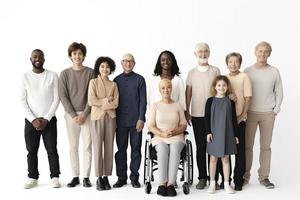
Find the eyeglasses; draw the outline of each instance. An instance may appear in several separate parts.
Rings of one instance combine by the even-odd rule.
[[[126,59],[122,60],[123,63],[127,63],[134,64],[135,63],[134,60],[127,60]]]

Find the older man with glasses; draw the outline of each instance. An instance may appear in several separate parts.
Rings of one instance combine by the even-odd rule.
[[[127,183],[127,154],[128,140],[130,137],[131,155],[130,169],[131,171],[130,178],[132,187],[137,188],[141,187],[139,180],[139,171],[141,160],[142,129],[143,129],[145,120],[146,104],[147,106],[146,97],[146,85],[144,77],[132,71],[135,65],[135,60],[133,55],[128,53],[123,56],[121,63],[124,71],[113,80],[118,84],[119,94],[119,106],[117,109],[117,124],[116,139],[118,150],[115,155],[116,169],[118,180],[113,186],[115,188],[121,187]]]

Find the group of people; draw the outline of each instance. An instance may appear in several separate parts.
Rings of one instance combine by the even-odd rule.
[[[28,180],[24,188],[36,187],[39,176],[37,155],[41,135],[47,151],[53,187],[57,188],[61,186],[59,179],[60,170],[57,149],[57,130],[55,112],[61,100],[65,113],[65,118],[69,141],[71,166],[73,179],[66,186],[74,187],[80,184],[79,153],[79,139],[81,134],[83,149],[83,187],[91,187],[90,177],[91,163],[93,154],[97,190],[107,190],[111,189],[108,177],[112,175],[114,137],[116,136],[117,151],[115,155],[117,182],[112,186],[116,189],[127,184],[127,151],[129,139],[131,148],[130,175],[131,185],[135,188],[141,187],[139,180],[139,172],[141,156],[142,132],[146,118],[147,101],[150,106],[147,121],[148,130],[154,135],[151,141],[157,152],[159,184],[157,194],[164,196],[177,196],[175,188],[181,152],[184,146],[184,132],[188,125],[192,125],[196,144],[196,156],[199,180],[195,189],[204,189],[209,181],[208,193],[213,193],[218,189],[224,188],[227,193],[242,190],[243,185],[249,183],[253,156],[253,149],[257,125],[260,131],[260,167],[258,171],[260,183],[267,188],[274,188],[274,184],[269,181],[271,158],[271,142],[275,117],[279,112],[283,97],[282,83],[278,69],[270,65],[267,61],[273,49],[268,42],[259,42],[255,48],[256,63],[241,72],[242,55],[235,52],[228,54],[225,60],[229,71],[228,75],[221,75],[219,68],[209,64],[210,49],[207,43],[196,43],[195,54],[197,65],[189,71],[185,86],[174,54],[169,51],[162,51],[157,60],[152,79],[146,84],[144,77],[134,72],[135,60],[133,55],[129,53],[124,55],[121,62],[124,71],[113,80],[109,80],[109,75],[115,71],[116,63],[109,57],[100,57],[96,60],[94,69],[84,66],[83,62],[86,55],[86,47],[81,43],[73,42],[68,49],[68,55],[74,65],[62,71],[59,78],[57,74],[43,67],[45,59],[43,51],[36,49],[31,52],[32,70],[24,74],[22,88],[22,101],[25,112],[25,140],[28,153]],[[233,180],[235,188],[231,188],[231,162],[230,155],[235,155],[235,163]],[[218,182],[219,174],[222,174],[222,183]]]

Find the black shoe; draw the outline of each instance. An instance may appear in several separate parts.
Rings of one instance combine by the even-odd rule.
[[[103,176],[103,182],[105,190],[110,190],[111,188],[110,184],[109,183],[108,177],[107,176]]]
[[[92,185],[88,177],[86,178],[84,178],[83,181],[83,187],[91,187]]]
[[[215,184],[215,190],[220,190],[221,188],[220,189],[220,185],[217,181]],[[224,188],[224,185],[223,186]]]
[[[141,186],[141,185],[138,180],[132,180],[131,183],[132,187],[135,188],[140,188]]]
[[[79,177],[74,177],[67,185],[67,187],[74,187],[80,184],[80,182]]]
[[[102,177],[98,177],[96,184],[96,189],[100,191],[105,190],[104,183],[103,182],[103,178]]]
[[[233,188],[237,191],[242,191],[242,186],[235,185],[235,188]]]
[[[124,180],[119,178],[118,178],[117,182],[112,186],[115,188],[119,188],[127,184],[127,182],[125,178]]]
[[[220,186],[219,187],[220,189],[224,189],[224,182],[221,182]]]
[[[168,195],[167,192],[167,187],[163,185],[160,185],[157,190],[157,194],[163,196],[167,196]]]
[[[176,196],[177,194],[176,190],[175,189],[174,185],[171,185],[167,186],[167,196]]]

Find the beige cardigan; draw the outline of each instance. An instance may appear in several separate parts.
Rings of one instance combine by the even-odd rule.
[[[116,108],[118,107],[119,101],[119,94],[117,85],[115,82],[108,80],[102,80],[100,76],[98,76],[98,78],[90,80],[88,94],[88,103],[91,107],[91,120],[96,120],[100,119],[104,117],[106,113],[112,118],[116,118]],[[113,101],[109,102],[108,99],[109,97],[113,97]]]

